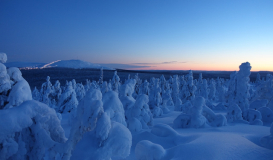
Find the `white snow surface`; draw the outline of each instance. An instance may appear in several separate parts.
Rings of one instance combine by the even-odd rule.
[[[206,126],[202,128],[171,128],[174,119],[182,113],[178,111],[172,111],[158,118],[154,118],[154,126],[149,129],[145,129],[140,132],[132,133],[132,145],[130,154],[127,158],[117,156],[111,157],[114,160],[151,160],[155,159],[162,160],[171,160],[191,159],[195,160],[204,159],[218,160],[219,159],[227,160],[231,159],[250,160],[271,160],[273,155],[273,150],[269,149],[271,144],[272,134],[269,126],[250,125],[245,123],[229,123],[225,126],[217,127]],[[82,156],[85,157],[90,157],[91,152],[94,144],[89,142],[88,135],[83,137],[83,141],[78,144],[71,158],[76,159]],[[123,128],[123,126],[118,123],[112,122],[112,126],[115,124]],[[94,159],[97,159],[100,155],[94,154]],[[222,110],[215,114],[222,114]],[[90,133],[89,136],[95,136],[94,134]],[[109,153],[113,151],[109,147]],[[131,137],[120,137],[125,139]],[[69,128],[64,131],[69,132]],[[124,148],[127,144],[120,147]]]
[[[227,160],[231,159],[252,160],[258,159],[261,160],[268,160],[272,159],[273,151],[269,149],[262,147],[260,141],[261,138],[270,134],[270,128],[267,126],[260,126],[238,123],[216,128],[212,127],[198,128],[174,129],[170,127],[171,123],[181,112],[172,111],[172,112],[160,118],[155,118],[154,122],[155,124],[151,131],[145,131],[141,133],[133,135],[133,143],[131,155],[125,159],[130,160],[151,160],[155,159],[160,160],[171,160],[191,159],[195,160],[204,159],[216,160],[221,159]]]

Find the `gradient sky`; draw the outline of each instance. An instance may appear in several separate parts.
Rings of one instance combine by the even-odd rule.
[[[254,71],[263,70],[273,71],[273,0],[267,0],[164,0],[104,0],[84,1],[68,0],[64,1],[54,0],[37,0],[33,1],[27,0],[0,0],[0,51],[8,54],[8,62],[18,61],[39,62],[48,62],[59,60],[78,59],[94,63],[102,64],[107,63],[131,66],[135,69],[198,70],[238,70],[239,65],[246,61],[250,62]]]

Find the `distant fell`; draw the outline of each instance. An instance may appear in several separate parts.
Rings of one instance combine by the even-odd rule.
[[[48,68],[56,67],[65,68],[81,69],[86,68],[98,69],[102,68],[105,70],[113,70],[115,69],[111,68],[88,62],[80,60],[59,60],[48,63],[43,63],[25,62],[9,62],[5,64],[8,67],[14,67],[32,69],[36,69],[41,68],[39,69]]]

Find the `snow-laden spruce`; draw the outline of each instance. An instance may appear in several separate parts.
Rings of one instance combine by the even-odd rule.
[[[236,88],[237,84],[237,73],[235,70],[234,72],[230,74],[230,78],[228,88],[228,92],[227,90],[226,96],[228,103],[231,104],[235,102],[235,99],[237,91],[236,89],[237,87]]]
[[[214,79],[211,79],[210,81],[209,88],[209,92],[208,96],[209,100],[214,101],[215,100],[216,88],[216,84]]]
[[[8,96],[8,92],[11,88],[11,83],[10,78],[7,72],[6,67],[4,64],[0,63],[0,98],[1,102],[0,105],[0,109],[3,109],[8,102],[7,101]]]
[[[84,98],[80,103],[77,110],[77,116],[73,122],[69,137],[65,144],[56,145],[54,149],[56,150],[55,155],[51,154],[52,158],[58,154],[60,155],[63,160],[74,159],[87,159],[102,160],[100,159],[110,160],[112,156],[123,158],[128,157],[132,143],[132,137],[130,131],[123,125],[117,122],[111,120],[108,114],[104,111],[101,92],[97,89],[90,89],[86,94]]]
[[[72,86],[72,82],[67,82],[64,90],[59,100],[58,107],[59,105],[58,112],[63,113],[75,113],[77,108],[78,102],[78,100],[77,100],[75,91]]]
[[[75,89],[77,99],[79,102],[82,98],[83,100],[83,96],[84,97],[86,93],[84,87],[82,83],[77,83]]]
[[[32,95],[30,87],[27,81],[22,77],[22,73],[21,72],[18,68],[14,67],[12,67],[8,69],[8,73],[10,77],[12,85],[7,99],[8,103],[5,107],[7,110],[7,108],[11,108],[17,106],[18,106],[25,101],[30,100],[32,100]]]
[[[203,127],[207,124],[213,127],[218,127],[223,126],[227,124],[227,120],[226,117],[221,114],[216,114],[209,108],[205,105],[205,99],[202,97],[199,96],[195,98],[193,102],[193,105],[191,105],[189,101],[182,106],[183,108],[183,113],[181,114],[174,120],[173,125],[174,128],[198,128]]]
[[[151,84],[150,87],[149,99],[151,111],[154,117],[158,117],[163,115],[163,110],[167,111],[168,110],[164,108],[162,109],[163,105],[162,107],[162,98],[160,92],[161,94],[161,89],[159,85],[159,79],[151,78],[150,83]]]
[[[62,91],[59,80],[56,80],[56,81],[53,87],[52,97],[55,102],[55,105],[57,105],[61,96],[62,92]]]
[[[218,77],[216,81],[216,90],[218,101],[219,102],[222,104],[225,103],[225,92],[224,87],[220,78]]]
[[[172,92],[170,88],[169,83],[166,83],[164,89],[165,87],[165,91],[163,92],[162,93],[162,106],[164,107],[161,107],[165,110],[164,113],[168,113],[169,112],[169,108],[173,108],[174,106],[180,108],[180,106],[178,106],[182,104],[182,102],[179,97],[179,95],[175,96],[176,100],[175,99],[175,103],[174,105],[173,99],[171,93],[172,95]]]
[[[137,132],[143,129],[148,129],[150,125],[151,127],[153,124],[153,116],[150,110],[148,103],[149,99],[147,95],[143,94],[142,94],[138,96],[134,104],[134,106],[127,111],[126,116],[128,117],[127,120],[128,128],[129,128],[131,132]]]
[[[104,94],[103,99],[102,97],[104,111],[107,113],[111,120],[112,121],[118,122],[124,125],[125,126],[127,126],[125,119],[125,113],[122,102],[120,100],[116,91],[108,91],[108,92]]]
[[[186,75],[187,81],[187,82],[183,87],[181,93],[182,91],[182,96],[181,98],[183,102],[186,102],[188,100],[193,100],[195,97],[196,87],[193,82],[193,75],[191,70],[190,69],[189,74]]]
[[[149,83],[146,79],[141,85],[139,94],[143,94],[150,95]]]
[[[239,67],[240,69],[237,74],[237,89],[235,101],[241,109],[243,113],[244,112],[249,108],[249,101],[248,99],[250,95],[249,94],[249,77],[251,73],[250,71],[251,69],[250,63],[248,62],[244,62],[246,63],[242,63]]]
[[[41,91],[40,89],[41,98],[41,102],[42,102],[48,105],[52,105],[51,104],[50,94],[52,93],[52,83],[50,82],[50,78],[51,77],[47,76],[46,82],[42,84]]]
[[[227,115],[226,117],[228,122],[240,122],[244,121],[242,116],[242,112],[241,108],[236,104],[235,103],[231,104],[228,106]]]
[[[194,100],[192,108],[190,109],[190,113],[188,114],[183,113],[181,114],[174,120],[173,125],[174,128],[200,128],[205,126],[207,119],[202,115],[203,107],[205,104],[205,99],[202,97],[196,97]]]
[[[63,143],[67,140],[64,135],[64,131],[61,126],[58,118],[55,111],[47,106],[46,104],[42,103],[32,100],[26,101],[16,107],[4,110],[0,110],[0,146],[0,159],[21,159],[40,160],[44,159],[46,152],[51,150],[53,146],[59,143]]]
[[[120,79],[118,75],[117,74],[117,70],[116,72],[115,70],[114,75],[111,82],[112,84],[112,90],[118,93],[119,93],[120,81]]]
[[[141,89],[142,80],[139,78],[138,73],[134,76],[134,78],[136,82],[134,91],[133,96],[134,98],[138,98],[137,97],[140,93],[140,89],[141,91],[140,87]]]

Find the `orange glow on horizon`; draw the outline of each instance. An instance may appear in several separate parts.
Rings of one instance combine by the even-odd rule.
[[[236,66],[227,64],[220,64],[222,65],[216,64],[201,64],[195,63],[197,64],[162,64],[154,66],[142,68],[133,68],[129,70],[196,70],[213,71],[239,71],[239,66],[240,64]],[[251,71],[273,71],[273,65],[270,66],[266,65],[257,65],[255,66],[251,65],[252,67]]]

